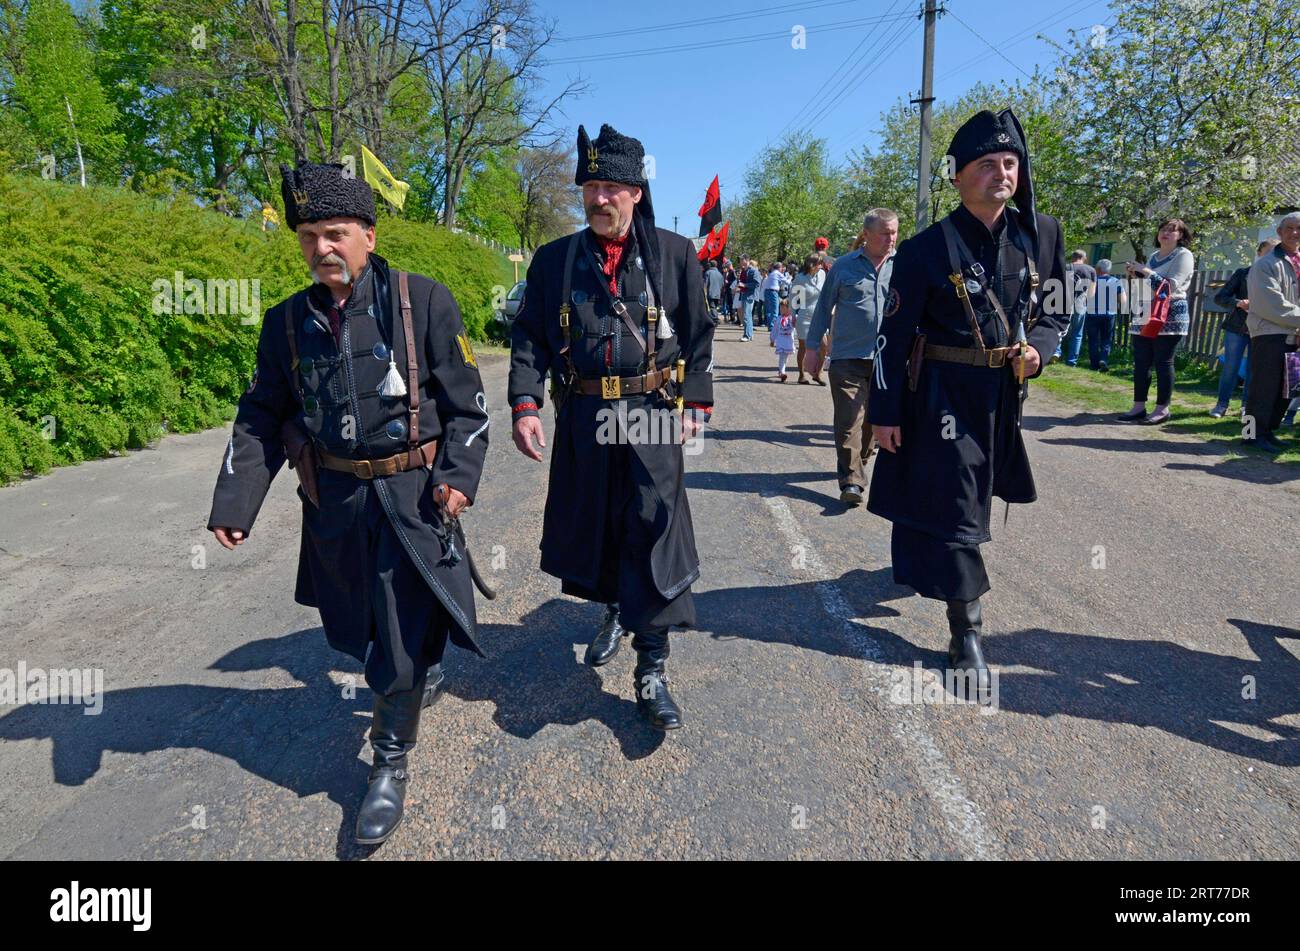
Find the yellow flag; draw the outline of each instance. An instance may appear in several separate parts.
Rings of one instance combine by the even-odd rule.
[[[403,208],[406,195],[410,187],[407,182],[397,180],[371,151],[361,144],[363,171],[364,179],[387,200],[400,209]]]

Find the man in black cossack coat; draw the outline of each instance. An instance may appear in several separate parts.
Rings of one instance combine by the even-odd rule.
[[[669,654],[668,629],[696,623],[691,588],[700,572],[684,479],[683,439],[694,441],[712,411],[712,347],[715,319],[708,306],[694,246],[686,238],[655,226],[641,143],[604,125],[595,141],[580,126],[575,184],[581,186],[588,228],[538,248],[528,269],[525,298],[513,326],[509,391],[515,444],[522,453],[540,462],[545,445],[540,417],[549,372],[557,414],[541,545],[541,570],[561,579],[564,593],[608,605],[605,620],[585,655],[593,667],[608,663],[629,630],[638,656],[634,674],[638,710],[657,729],[679,728],[682,713],[668,692],[665,662]]]
[[[387,838],[401,821],[407,778],[407,755],[415,745],[421,708],[435,696],[446,640],[478,654],[472,570],[457,517],[476,495],[486,454],[488,417],[482,383],[457,304],[446,287],[426,277],[393,270],[375,249],[374,194],[364,180],[343,175],[343,165],[302,163],[282,170],[286,214],[315,283],[266,311],[252,381],[241,401],[219,473],[208,526],[227,549],[246,541],[272,480],[286,460],[299,472],[303,517],[295,601],[318,607],[328,644],[365,662],[365,679],[374,694],[372,774],[357,819],[357,842],[375,845]]]
[[[992,498],[1019,503],[1034,502],[1036,491],[1019,424],[1026,379],[1038,376],[1069,324],[1071,296],[1067,282],[1059,221],[1035,212],[1029,152],[1022,128],[1010,110],[980,112],[959,128],[948,150],[949,171],[963,203],[950,215],[899,245],[878,340],[869,415],[880,448],[871,485],[867,509],[893,523],[891,549],[895,580],[925,597],[946,601],[950,633],[949,663],[985,701],[992,681],[979,640],[982,626],[980,597],[991,589],[979,546],[990,540]]]

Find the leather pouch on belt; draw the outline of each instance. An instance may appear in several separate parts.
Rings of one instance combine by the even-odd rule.
[[[908,366],[908,383],[909,391],[915,392],[917,388],[925,351],[926,338],[925,334],[918,334],[913,347],[909,355]]]

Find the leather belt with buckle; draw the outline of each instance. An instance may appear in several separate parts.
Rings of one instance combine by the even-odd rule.
[[[416,449],[379,459],[352,459],[333,455],[317,449],[317,455],[322,468],[351,473],[358,478],[371,479],[377,476],[387,476],[423,466],[431,466],[436,457],[437,449],[437,440],[430,440]]]
[[[938,361],[990,368],[1000,368],[1007,365],[1012,347],[1004,347],[988,349],[954,347],[926,344],[924,351],[925,358]]]
[[[578,382],[578,391],[584,395],[599,396],[603,399],[611,400],[633,395],[638,395],[654,391],[667,384],[672,378],[671,367],[652,371],[644,375],[629,377],[606,376],[595,378],[581,378]]]

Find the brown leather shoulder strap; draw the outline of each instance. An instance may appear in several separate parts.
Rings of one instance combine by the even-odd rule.
[[[409,445],[413,449],[419,445],[419,402],[418,369],[409,290],[408,272],[398,271],[398,280],[400,307],[406,346],[407,382],[409,413]]]

